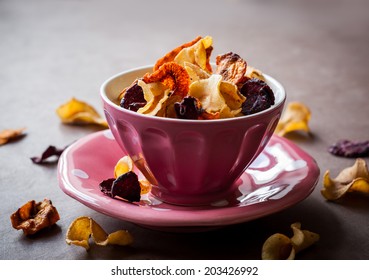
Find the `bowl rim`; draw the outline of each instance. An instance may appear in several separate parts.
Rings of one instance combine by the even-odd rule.
[[[276,103],[267,109],[253,114],[231,118],[204,120],[183,119],[173,118],[168,118],[148,115],[144,114],[140,114],[136,112],[122,108],[115,103],[107,96],[106,91],[107,86],[114,80],[124,75],[134,72],[138,71],[149,70],[153,68],[153,65],[145,65],[143,66],[135,67],[118,73],[110,77],[104,81],[100,88],[100,96],[105,103],[119,111],[125,114],[128,114],[140,118],[148,120],[152,120],[165,122],[186,123],[194,123],[198,124],[203,123],[225,123],[229,122],[242,121],[256,118],[262,115],[266,115],[272,112],[278,108],[283,105],[286,99],[286,92],[284,86],[277,80],[271,76],[267,74],[263,73],[263,76],[265,76],[267,81],[273,83],[280,91],[281,97],[278,103]]]

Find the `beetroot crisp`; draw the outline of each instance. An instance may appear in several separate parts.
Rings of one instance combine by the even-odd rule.
[[[337,156],[353,158],[358,157],[362,157],[369,156],[369,141],[363,141],[363,142],[347,140],[341,140],[336,143],[332,144],[328,149],[330,153]]]
[[[55,156],[55,157],[59,158],[62,153],[66,148],[66,147],[62,149],[57,148],[54,146],[49,146],[42,154],[40,157],[32,157],[31,159],[33,163],[38,164],[42,164],[48,162],[47,160],[51,157]]]
[[[126,200],[130,202],[139,202],[141,198],[141,189],[139,181],[137,176],[132,170],[121,175],[117,179],[112,178],[105,180],[100,183],[100,189],[104,194],[113,198],[118,197]]]

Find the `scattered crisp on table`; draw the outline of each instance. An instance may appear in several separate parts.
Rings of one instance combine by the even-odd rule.
[[[48,160],[49,158],[55,156],[53,157],[59,158],[62,153],[66,148],[64,148],[60,149],[56,147],[51,145],[38,157],[31,157],[32,162],[36,164],[43,164],[49,162]]]
[[[369,141],[359,141],[345,140],[341,140],[331,145],[328,150],[331,154],[342,157],[355,158],[369,156]]]
[[[343,169],[335,179],[330,178],[330,171],[328,170],[325,172],[323,182],[323,188],[320,193],[328,200],[337,200],[342,197],[347,193],[352,192],[357,192],[365,194],[369,194],[369,173],[367,165],[364,159],[358,158],[355,162],[353,166]]]
[[[295,223],[291,225],[294,235],[290,238],[283,234],[279,233],[274,234],[267,239],[263,245],[262,250],[262,260],[290,260],[295,259],[295,255],[302,250],[303,250],[312,245],[318,241],[320,237],[319,235],[313,232],[306,230],[301,230],[301,223]]]
[[[72,245],[71,244],[84,247],[88,251],[90,248],[89,240],[91,236],[96,244],[101,246],[112,245],[117,245],[124,246],[129,245],[133,243],[133,238],[130,233],[126,230],[119,230],[112,233],[108,234],[104,231],[102,227],[91,218],[90,217],[82,216],[74,220],[69,227],[66,236],[66,241],[68,245]]]
[[[108,124],[99,114],[93,107],[85,102],[75,99],[77,98],[72,98],[71,100],[64,104],[58,107],[56,111],[62,122],[68,124],[84,125],[89,124],[94,124],[102,126],[108,129]]]
[[[286,107],[285,111],[284,111],[280,120],[276,128],[275,133],[280,136],[284,136],[289,133],[295,131],[303,131],[310,134],[310,129],[308,124],[311,117],[311,112],[309,108],[304,104],[300,102],[290,102]]]
[[[20,128],[22,129],[6,129],[1,131],[0,134],[0,146],[5,144],[12,140],[14,140],[23,135],[25,128]]]
[[[42,229],[50,227],[56,223],[60,218],[57,210],[52,204],[51,200],[45,199],[41,202],[36,203],[33,199],[25,204],[15,212],[10,217],[13,228],[18,230],[22,229],[25,235],[30,235],[34,234]]]

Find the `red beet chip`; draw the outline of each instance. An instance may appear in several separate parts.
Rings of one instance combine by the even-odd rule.
[[[174,107],[177,117],[181,119],[198,119],[198,118],[202,111],[199,105],[199,103],[197,99],[193,97],[189,96],[185,97],[184,97],[182,101],[174,104]]]
[[[121,98],[120,106],[126,109],[137,112],[139,108],[143,107],[145,106],[147,102],[144,98],[144,96],[142,88],[136,83],[127,89],[122,99]]]
[[[125,173],[120,176],[114,181],[112,185],[111,192],[112,197],[118,196],[122,198],[131,202],[137,201],[138,203],[140,200],[140,196],[141,190],[137,175],[134,172],[130,171],[126,173]]]
[[[256,78],[254,78],[245,82],[240,91],[246,98],[245,102],[242,105],[242,112],[244,115],[248,115],[256,113],[264,110],[270,107],[274,104],[275,100],[274,94],[271,88],[263,81]]]
[[[110,178],[106,180],[104,180],[99,184],[100,188],[100,189],[104,194],[109,196],[112,197],[112,193],[111,192],[112,186],[115,180],[115,178]]]
[[[54,156],[58,158],[59,158],[62,153],[66,148],[66,147],[62,149],[57,148],[54,146],[49,146],[42,154],[40,157],[31,157],[31,160],[36,164],[42,164],[50,162],[51,161],[47,161],[49,158]]]
[[[369,141],[363,141],[363,142],[347,140],[341,140],[336,143],[332,144],[329,148],[329,152],[336,156],[347,157],[352,158],[369,156]]]

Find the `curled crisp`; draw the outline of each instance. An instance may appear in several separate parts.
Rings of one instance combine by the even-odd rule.
[[[205,119],[225,118],[229,118],[233,117],[237,115],[241,112],[241,105],[246,98],[240,94],[236,86],[230,83],[224,82],[222,76],[218,74],[213,74],[207,79],[203,79],[195,82],[190,85],[189,95],[197,99],[200,103],[204,111],[201,116]],[[239,104],[238,109],[237,108],[236,104]]]
[[[275,133],[280,136],[284,136],[290,132],[299,131],[303,131],[310,134],[310,129],[308,124],[311,117],[311,113],[309,108],[301,102],[290,102],[287,106],[276,128]]]
[[[0,134],[0,146],[5,144],[12,140],[14,140],[22,136],[25,129],[26,128],[22,128],[20,129],[6,129],[1,131]]]
[[[109,234],[106,233],[103,228],[90,217],[83,216],[79,217],[72,222],[67,231],[66,238],[66,243],[69,245],[75,245],[83,247],[87,250],[91,249],[90,248],[89,240],[91,236],[96,244],[101,246],[112,245],[117,245],[124,246],[129,245],[133,243],[133,239],[131,235],[128,231],[124,230],[120,230]]]
[[[174,61],[184,67],[184,63],[187,62],[198,66],[205,71],[212,74],[212,68],[210,64],[210,57],[212,50],[212,37],[208,36],[200,40],[192,46],[182,49],[174,59]]]
[[[200,40],[203,38],[200,35],[193,40],[189,42],[185,43],[178,47],[174,49],[168,53],[163,57],[158,60],[154,66],[153,71],[155,71],[159,69],[162,65],[168,62],[172,62],[178,54],[179,52],[185,48],[191,47],[191,46],[195,44]]]
[[[190,79],[188,74],[184,67],[174,62],[169,62],[160,66],[156,71],[151,74],[144,75],[143,80],[146,84],[151,83],[160,82],[168,88],[173,91],[173,95],[177,95],[183,97],[187,95],[189,88],[190,83]]]
[[[116,164],[114,170],[114,177],[117,178],[123,174],[133,170],[133,162],[131,158],[127,155],[125,156],[123,156]]]
[[[212,70],[210,63],[210,58],[213,47],[212,46],[212,37],[208,36],[204,37],[199,36],[192,41],[184,44],[176,48],[168,53],[157,61],[153,69],[153,72],[157,70],[166,63],[171,62],[175,62],[183,66],[185,62],[189,62],[197,65],[211,74]]]
[[[356,192],[364,194],[369,194],[369,173],[368,168],[366,163],[362,158],[357,158],[353,166],[343,169],[335,179],[330,178],[330,171],[328,170],[325,172],[323,180],[323,188],[320,193],[328,200],[334,201],[339,199],[347,193],[352,192]]]
[[[266,82],[265,78],[263,74],[260,70],[248,65],[247,68],[245,75],[247,78],[251,79],[255,78],[263,81]]]
[[[210,74],[204,70],[200,67],[194,64],[188,62],[184,62],[184,67],[189,75],[191,83],[198,81],[202,79],[206,79],[210,77]]]
[[[295,259],[295,255],[302,250],[303,250],[312,245],[318,241],[320,237],[319,235],[313,232],[306,230],[301,230],[301,223],[295,223],[291,225],[293,232],[293,236],[290,238],[283,234],[279,233],[274,234],[267,239],[264,243],[262,249],[262,260],[290,260]]]
[[[51,162],[47,160],[50,159],[48,158],[54,157],[57,159],[58,159],[67,147],[61,148],[61,149],[56,147],[52,145],[51,145],[47,147],[47,149],[40,155],[42,156],[31,157],[32,162],[36,164],[43,164]]]
[[[142,114],[162,116],[165,112],[165,110],[167,103],[167,99],[169,98],[170,90],[160,82],[155,82],[146,84],[143,80],[139,80],[138,85],[142,88],[146,102],[144,106],[138,109],[137,112]]]
[[[78,125],[93,124],[99,125],[107,128],[108,126],[107,122],[105,121],[93,107],[85,102],[75,99],[77,98],[73,98],[66,103],[58,107],[56,111],[62,122],[68,124],[74,124]]]
[[[53,225],[60,219],[57,209],[53,206],[51,201],[49,199],[45,199],[41,202],[36,203],[34,200],[29,201],[21,207],[15,212],[10,217],[13,228],[18,230],[22,229],[25,235],[32,235],[45,228],[51,227]]]

